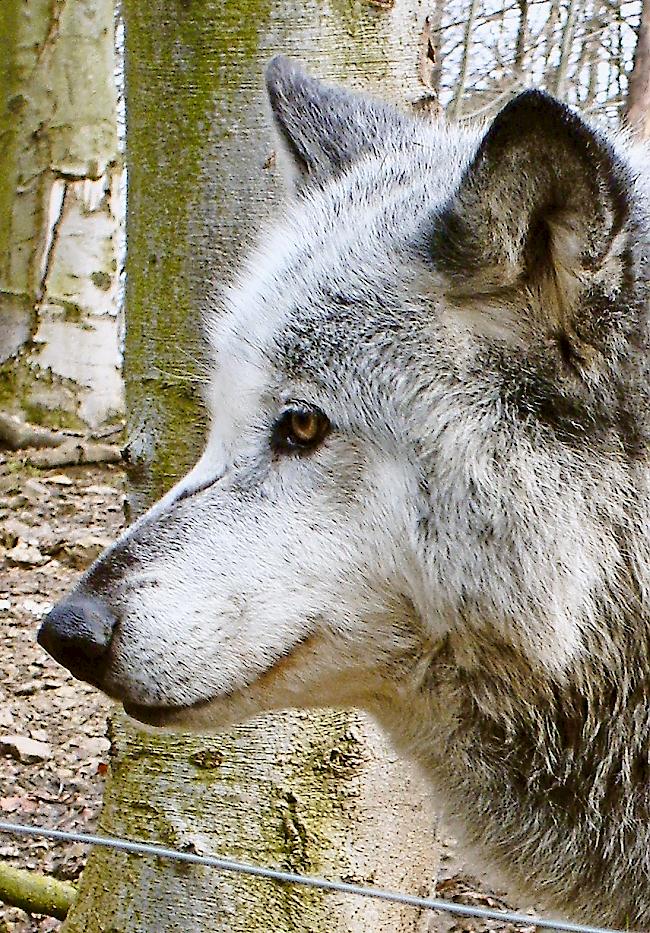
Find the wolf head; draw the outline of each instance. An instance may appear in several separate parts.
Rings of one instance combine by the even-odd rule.
[[[648,412],[647,193],[641,163],[633,150],[587,125],[576,113],[541,92],[528,91],[511,102],[488,128],[463,129],[408,116],[380,103],[324,86],[282,58],[266,71],[271,108],[296,189],[292,204],[227,293],[227,310],[210,325],[215,367],[209,390],[211,421],[206,449],[194,469],[92,566],[75,590],[43,621],[39,642],[74,673],[120,700],[134,717],[156,725],[217,728],[264,710],[290,706],[356,705],[377,713],[406,709],[431,678],[429,661],[446,638],[471,648],[492,639],[542,678],[564,680],[592,648],[596,631],[605,654],[616,650],[606,629],[648,590],[647,495]]]

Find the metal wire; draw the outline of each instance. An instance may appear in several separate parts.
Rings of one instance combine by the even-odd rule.
[[[61,841],[79,842],[131,853],[171,859],[188,863],[204,865],[224,871],[245,874],[280,882],[388,901],[427,910],[437,910],[463,916],[518,924],[567,933],[625,933],[623,931],[571,923],[565,921],[536,918],[517,913],[458,904],[444,900],[424,898],[395,891],[358,885],[248,864],[232,860],[183,852],[158,845],[135,842],[120,838],[56,830],[33,825],[9,823],[0,821],[0,831],[16,835],[43,837]]]

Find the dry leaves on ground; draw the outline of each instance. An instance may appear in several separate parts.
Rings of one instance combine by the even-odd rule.
[[[123,524],[123,474],[114,467],[87,467],[35,473],[22,465],[17,455],[8,454],[0,462],[0,646],[4,676],[0,686],[0,818],[15,822],[36,822],[59,829],[94,830],[98,816],[109,745],[105,732],[110,701],[91,688],[76,681],[37,645],[35,637],[41,619],[55,601],[73,584],[83,570],[116,535]],[[76,880],[85,862],[86,848],[80,844],[60,845],[41,839],[20,839],[0,834],[0,856],[17,867],[37,869],[65,880]],[[48,918],[29,917],[20,910],[0,907],[0,932],[29,933],[59,930],[61,922]]]

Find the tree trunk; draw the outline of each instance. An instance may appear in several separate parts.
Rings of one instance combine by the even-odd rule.
[[[553,93],[560,98],[564,98],[570,61],[573,50],[573,43],[577,18],[579,11],[579,0],[568,0],[566,11],[566,16],[563,28],[559,60],[555,75],[553,87]]]
[[[540,46],[542,50],[540,57],[544,63],[544,82],[547,88],[552,87],[553,75],[553,54],[556,43],[556,32],[559,20],[559,0],[551,0],[550,8],[541,35],[540,42]]]
[[[516,77],[520,80],[523,76],[528,45],[529,24],[528,20],[529,14],[529,0],[518,0],[519,12],[519,20],[515,50],[515,54],[513,70]]]
[[[588,113],[594,105],[598,88],[598,70],[600,66],[599,51],[605,20],[600,0],[595,0],[593,8],[593,15],[589,25],[589,33],[586,44],[587,53],[586,58],[588,77],[586,92],[582,104],[582,106]]]
[[[450,119],[459,119],[462,113],[463,101],[463,97],[467,80],[470,54],[473,37],[474,24],[479,7],[479,0],[470,0],[468,15],[465,23],[461,61],[459,69],[459,73],[453,98],[448,108],[448,112]]]
[[[645,139],[650,139],[650,0],[643,0],[642,10],[633,68],[629,81],[626,111],[626,121],[638,136]]]
[[[93,427],[121,413],[123,405],[117,312],[121,167],[117,144],[113,14],[113,0],[4,0],[0,6],[0,191],[0,408],[22,414],[27,420],[52,426]]]
[[[417,76],[418,42],[423,23],[410,0],[398,0],[390,9],[323,2],[281,0],[235,4],[222,0],[148,0],[123,0],[126,30],[127,148],[129,175],[126,376],[130,424],[131,502],[134,515],[168,486],[195,459],[203,430],[197,388],[202,368],[202,342],[197,308],[217,306],[212,284],[230,279],[237,257],[273,213],[284,194],[262,89],[264,63],[279,50],[300,58],[318,75],[403,101],[421,96]],[[263,717],[222,736],[202,737],[151,735],[120,715],[113,718],[111,772],[101,819],[102,830],[202,853],[211,852],[273,866],[424,892],[433,889],[436,865],[435,820],[422,786],[364,719],[349,711],[314,715],[295,713]],[[78,899],[64,926],[66,933],[182,931],[351,933],[417,931],[423,921],[413,909],[264,882],[259,880],[104,851],[93,853],[81,881]]]

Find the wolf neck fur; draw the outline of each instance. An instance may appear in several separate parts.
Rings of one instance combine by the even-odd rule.
[[[571,897],[582,917],[618,925],[634,922],[650,878],[648,820],[650,813],[650,687],[643,672],[648,670],[648,644],[644,636],[634,639],[633,619],[611,623],[615,637],[592,634],[564,677],[549,674],[503,640],[489,623],[469,635],[452,634],[439,641],[418,663],[416,700],[403,705],[401,720],[388,726],[396,741],[416,757],[431,782],[449,824],[483,863],[491,862],[512,889],[529,893],[535,889],[545,907],[559,909],[566,900],[567,878],[577,879]],[[631,892],[623,904],[621,889]]]

